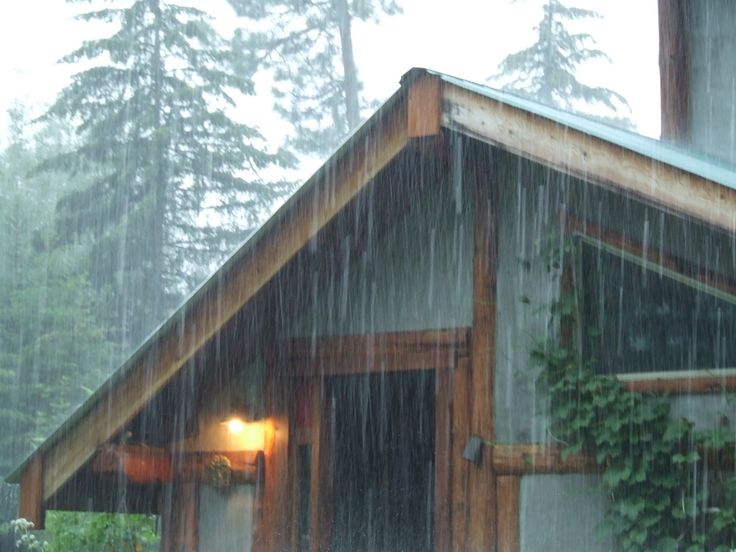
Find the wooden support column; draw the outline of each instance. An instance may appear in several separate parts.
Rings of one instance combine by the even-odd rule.
[[[497,552],[519,552],[519,510],[520,478],[515,476],[499,476],[497,479],[497,502],[498,506],[497,521]]]
[[[313,387],[311,437],[312,435],[310,498],[310,534],[310,552],[319,552],[329,550],[332,546],[330,529],[333,521],[332,508],[332,483],[333,479],[332,468],[333,445],[332,432],[332,405],[323,380],[316,378]]]
[[[172,483],[167,494],[164,510],[163,530],[161,548],[162,552],[198,552],[198,488],[196,480],[192,479],[185,480],[177,480]]]
[[[496,205],[494,189],[497,185],[491,149],[486,146],[480,146],[471,153],[466,151],[467,158],[473,161],[463,165],[467,178],[471,179],[475,188],[475,216],[473,274],[473,318],[470,384],[472,409],[470,422],[471,434],[476,435],[488,443],[494,440],[493,406],[495,353],[496,281]],[[468,531],[467,550],[494,551],[496,540],[496,479],[493,466],[493,446],[485,445],[479,463],[470,466],[468,485]]]
[[[469,380],[471,364],[470,357],[459,358],[451,377],[452,389],[451,420],[451,460],[450,489],[451,503],[450,507],[451,527],[451,551],[456,552],[462,552],[466,550],[468,513],[468,473],[472,467],[470,463],[463,459],[463,449],[470,435],[470,409]],[[438,551],[442,549],[437,547]]]
[[[43,454],[37,453],[23,471],[20,481],[19,517],[24,518],[33,523],[35,529],[43,529],[45,520],[45,510],[43,506]]]
[[[291,532],[289,480],[289,424],[287,399],[289,395],[288,378],[272,363],[267,374],[266,389],[266,410],[273,429],[267,436],[263,462],[264,466],[262,497],[262,506],[260,510],[260,518],[256,528],[253,549],[257,552],[269,552],[275,550],[288,550]]]
[[[452,370],[435,370],[435,384],[436,388],[435,399],[435,478],[434,549],[438,551],[449,551],[451,547],[451,531],[450,527],[451,513],[451,498],[450,485],[451,463],[451,414],[450,397]]]

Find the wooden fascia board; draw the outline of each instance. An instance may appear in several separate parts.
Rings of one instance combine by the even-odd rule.
[[[442,107],[441,109],[442,81],[438,76],[425,73],[412,82],[408,90],[407,119],[407,130],[409,138],[425,138],[438,135],[441,129]]]
[[[44,500],[48,499],[81,467],[90,459],[98,448],[123,428],[206,342],[211,338],[301,249],[406,146],[408,141],[406,97],[402,90],[388,109],[380,111],[308,184],[306,190],[281,218],[261,236],[256,246],[222,275],[217,285],[204,295],[144,354],[127,371],[124,376],[102,396],[59,438],[46,449],[43,488]]]
[[[514,107],[446,82],[442,89],[443,105],[442,126],[577,177],[616,190],[625,191],[649,203],[683,215],[692,217],[731,233],[736,232],[736,194],[735,190],[566,126],[541,116]]]

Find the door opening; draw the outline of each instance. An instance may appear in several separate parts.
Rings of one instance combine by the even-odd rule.
[[[332,495],[333,499],[332,550],[366,552],[432,551],[433,542],[435,423],[435,376],[433,371],[375,373],[356,376],[331,377],[329,384],[334,434]]]

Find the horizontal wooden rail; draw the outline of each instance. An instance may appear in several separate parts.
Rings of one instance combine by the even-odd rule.
[[[293,367],[292,373],[297,376],[314,375],[342,375],[386,371],[404,371],[442,369],[453,366],[458,358],[467,358],[470,353],[470,328],[459,328],[447,330],[428,330],[357,335],[331,336],[313,338],[296,338],[283,343],[285,357],[280,360],[287,365]]]
[[[598,467],[592,459],[583,455],[571,455],[563,459],[561,447],[538,444],[516,444],[508,445],[493,445],[493,462],[494,468],[499,475],[522,475],[544,473],[589,473],[598,471]]]

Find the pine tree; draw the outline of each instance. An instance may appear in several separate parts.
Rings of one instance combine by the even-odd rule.
[[[86,252],[81,244],[54,247],[52,237],[55,200],[70,187],[80,184],[52,172],[28,176],[38,158],[58,153],[69,138],[63,128],[51,126],[36,133],[29,132],[24,110],[16,106],[11,113],[10,145],[0,153],[0,257],[0,405],[0,473],[7,474],[69,415],[109,373],[111,348],[94,316],[95,298],[87,277]],[[16,515],[17,509],[13,495],[0,485],[0,523]]]
[[[392,15],[401,11],[394,0],[329,0],[318,2],[307,0],[228,0],[239,15],[249,19],[249,29],[236,34],[243,52],[250,52],[260,66],[271,71],[276,110],[293,125],[295,132],[289,144],[302,153],[328,154],[362,121],[366,110],[375,106],[361,95],[362,88],[354,55],[352,25],[354,21],[376,20],[380,15]]]
[[[625,118],[615,113],[622,108],[628,111],[629,107],[624,97],[610,89],[586,85],[578,80],[576,74],[580,66],[587,62],[610,59],[605,53],[595,47],[595,39],[588,33],[574,33],[568,30],[567,24],[580,20],[600,18],[595,11],[566,6],[559,0],[547,0],[543,8],[543,17],[535,27],[536,42],[527,48],[507,56],[500,64],[499,71],[491,80],[501,85],[503,89],[535,100],[548,105],[571,111],[578,111],[584,106],[602,108],[611,115],[593,113],[592,117],[627,128],[633,125]]]
[[[79,16],[83,21],[112,23],[118,29],[109,37],[88,41],[61,61],[90,67],[77,73],[50,109],[46,118],[61,118],[75,125],[82,144],[68,155],[56,157],[44,166],[97,175],[89,187],[64,196],[57,206],[57,230],[61,240],[91,239],[94,244],[90,278],[97,289],[104,293],[108,326],[119,328],[116,338],[126,350],[139,342],[221,259],[256,228],[274,201],[288,190],[286,184],[268,185],[258,174],[264,169],[288,160],[281,154],[268,154],[257,130],[230,117],[238,97],[254,93],[249,69],[236,51],[213,28],[204,11],[162,0],[136,0],[128,7],[99,9]]]

